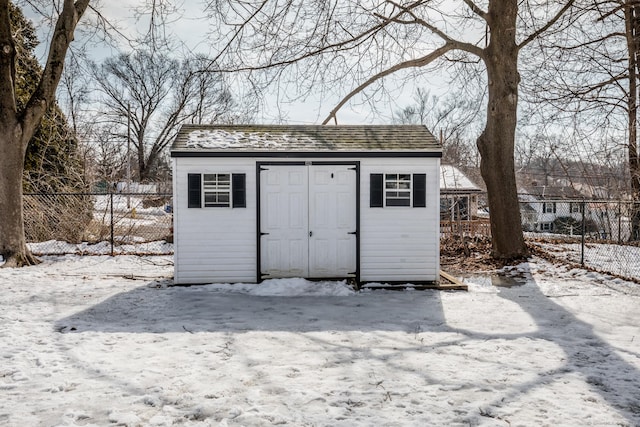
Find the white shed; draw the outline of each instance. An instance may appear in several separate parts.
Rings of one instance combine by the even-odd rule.
[[[252,125],[183,125],[171,149],[173,165],[175,284],[258,282],[268,278],[302,277],[307,278],[349,278],[357,282],[416,283],[437,281],[439,277],[439,179],[441,148],[431,133],[423,126],[314,126]]]

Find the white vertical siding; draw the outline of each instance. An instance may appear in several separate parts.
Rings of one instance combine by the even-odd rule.
[[[277,159],[235,158],[174,158],[174,210],[175,284],[186,284],[224,282],[257,282],[257,250],[256,161],[272,161]],[[439,158],[394,158],[364,159],[354,158],[353,161],[360,161],[360,275],[362,281],[436,281],[439,277]],[[187,177],[189,173],[246,173],[246,208],[187,208]],[[373,173],[426,173],[426,208],[400,207],[369,208],[369,176]],[[311,159],[315,161],[346,161],[350,159]],[[298,161],[307,159],[290,159]]]
[[[383,158],[381,159],[363,159],[361,163],[361,174],[360,271],[361,281],[436,281],[439,276],[439,158],[409,158],[403,159]],[[398,207],[369,208],[370,196],[369,178],[371,173],[426,173],[426,185],[427,191],[426,208]]]
[[[257,282],[256,267],[257,260],[256,237],[256,190],[255,159],[195,158],[174,158],[174,251],[174,283],[179,284],[238,282]],[[246,208],[187,208],[188,187],[187,177],[189,173],[246,173]]]

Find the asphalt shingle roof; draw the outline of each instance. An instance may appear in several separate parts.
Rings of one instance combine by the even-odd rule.
[[[178,134],[171,148],[172,155],[186,155],[200,153],[239,152],[245,153],[278,152],[324,153],[337,152],[379,152],[383,153],[402,152],[429,153],[437,157],[441,155],[442,148],[435,138],[426,127],[419,125],[352,125],[336,126],[314,125],[183,125]]]

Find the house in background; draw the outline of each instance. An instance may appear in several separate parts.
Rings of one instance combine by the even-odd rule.
[[[490,236],[490,225],[487,213],[479,210],[479,197],[485,192],[470,180],[467,176],[456,167],[451,165],[441,165],[440,194],[440,209],[441,233],[442,237],[453,236]]]
[[[440,170],[441,174],[440,185],[440,220],[471,220],[478,218],[478,197],[483,191],[476,185],[463,173],[456,167],[452,165],[441,165]]]
[[[183,125],[172,146],[174,210],[174,283],[181,284],[224,282],[259,282],[268,278],[302,277],[309,278],[346,278],[361,282],[436,282],[439,277],[439,192],[441,147],[425,126],[373,126]]]
[[[582,235],[584,218],[584,233],[603,239],[622,241],[627,240],[631,234],[630,216],[627,210],[628,205],[615,201],[608,201],[605,193],[601,187],[582,186],[553,185],[535,186],[529,186],[526,193],[519,194],[523,227],[525,231],[572,235]]]
[[[538,185],[534,183],[523,190],[519,195],[521,203],[521,213],[524,231],[570,234],[581,234],[582,209],[584,197],[579,191],[570,186],[562,185]]]

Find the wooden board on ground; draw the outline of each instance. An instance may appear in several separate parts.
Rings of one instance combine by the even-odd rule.
[[[397,290],[411,289],[420,290],[425,290],[429,289],[438,290],[461,290],[468,291],[468,286],[451,275],[441,270],[440,273],[440,281],[436,283],[406,284],[397,285],[383,284],[364,284],[360,289],[374,289]]]
[[[468,290],[468,286],[450,274],[440,270],[440,274],[441,280],[438,289],[464,290]]]

